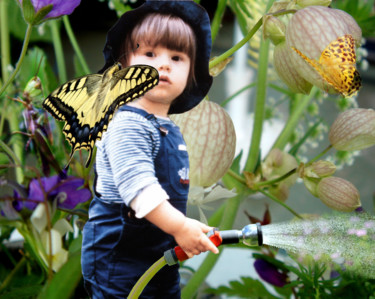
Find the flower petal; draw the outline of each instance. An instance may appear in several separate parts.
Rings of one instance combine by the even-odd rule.
[[[55,18],[64,15],[68,15],[72,13],[76,7],[80,4],[81,0],[68,0],[70,1],[62,0],[32,0],[32,3],[34,7],[36,12],[37,12],[44,7],[48,5],[52,4],[53,6],[52,10],[48,13],[45,19],[51,18]]]
[[[287,284],[287,281],[288,277],[285,273],[279,272],[278,268],[272,264],[262,259],[256,259],[254,263],[254,267],[259,276],[264,280],[269,283],[273,285],[278,287],[282,287]]]

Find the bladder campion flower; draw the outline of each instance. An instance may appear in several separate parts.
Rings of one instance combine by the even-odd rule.
[[[291,18],[287,26],[285,36],[285,41],[276,46],[274,55],[275,67],[281,79],[294,91],[302,92],[307,94],[311,88],[310,84],[330,93],[341,93],[344,97],[349,97],[356,93],[360,86],[360,77],[355,66],[356,60],[355,47],[360,45],[361,37],[361,30],[353,18],[348,14],[343,11],[322,6],[309,6],[296,12]]]
[[[305,186],[312,195],[318,197],[317,191],[317,187],[319,183],[322,178],[332,176],[336,170],[336,166],[332,162],[319,160],[310,164],[306,165],[301,164],[299,168],[299,175],[303,180]]]
[[[331,144],[335,149],[343,151],[354,151],[367,148],[375,144],[375,110],[371,109],[354,108],[345,111],[338,116],[330,128],[329,136],[329,140]]]
[[[353,211],[357,208],[361,206],[360,195],[357,189],[353,184],[346,180],[338,177],[328,177],[322,179],[318,184],[316,189],[317,195],[324,204],[333,209],[338,211],[347,212]]]
[[[227,171],[231,165],[234,157],[235,151],[236,137],[233,123],[230,117],[224,109],[214,102],[204,100],[196,107],[188,112],[176,115],[172,115],[171,118],[180,128],[187,145],[187,150],[189,154],[190,165],[190,169],[189,173],[191,186],[209,187],[218,181]]]

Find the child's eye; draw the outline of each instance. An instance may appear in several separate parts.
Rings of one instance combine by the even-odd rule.
[[[181,57],[179,56],[173,56],[172,59],[174,61],[181,61]]]
[[[155,56],[153,52],[149,51],[145,53],[145,56],[150,57],[154,57]]]

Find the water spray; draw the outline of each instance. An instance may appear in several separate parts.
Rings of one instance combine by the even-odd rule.
[[[207,235],[216,247],[227,244],[236,244],[241,242],[248,246],[254,247],[263,245],[263,235],[260,223],[246,225],[242,230],[228,230],[220,231],[216,229],[211,230]],[[148,283],[157,272],[166,265],[172,266],[180,261],[184,261],[190,258],[178,245],[176,247],[164,252],[164,256],[154,263],[141,277],[134,286],[129,295],[128,298],[138,298]]]
[[[229,230],[221,231],[214,229],[207,235],[216,246],[228,244],[244,243],[249,246],[256,246],[267,245],[284,249],[300,256],[310,255],[315,259],[327,259],[331,262],[336,262],[341,269],[352,271],[358,275],[368,278],[375,279],[375,216],[363,213],[348,213],[323,216],[316,219],[310,219],[266,225],[262,227],[258,224],[249,224],[241,230]],[[155,264],[151,266],[134,287],[128,298],[137,298],[152,277],[165,265],[174,265],[179,261],[183,261],[189,258],[178,246],[165,252],[163,256]]]

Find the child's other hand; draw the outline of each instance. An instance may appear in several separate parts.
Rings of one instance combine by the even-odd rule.
[[[213,228],[206,225],[196,220],[190,218],[186,218],[185,222],[179,229],[175,231],[173,235],[175,239],[178,244],[186,254],[190,257],[200,254],[202,252],[210,251],[216,254],[219,252],[218,248],[213,244],[206,234]]]

